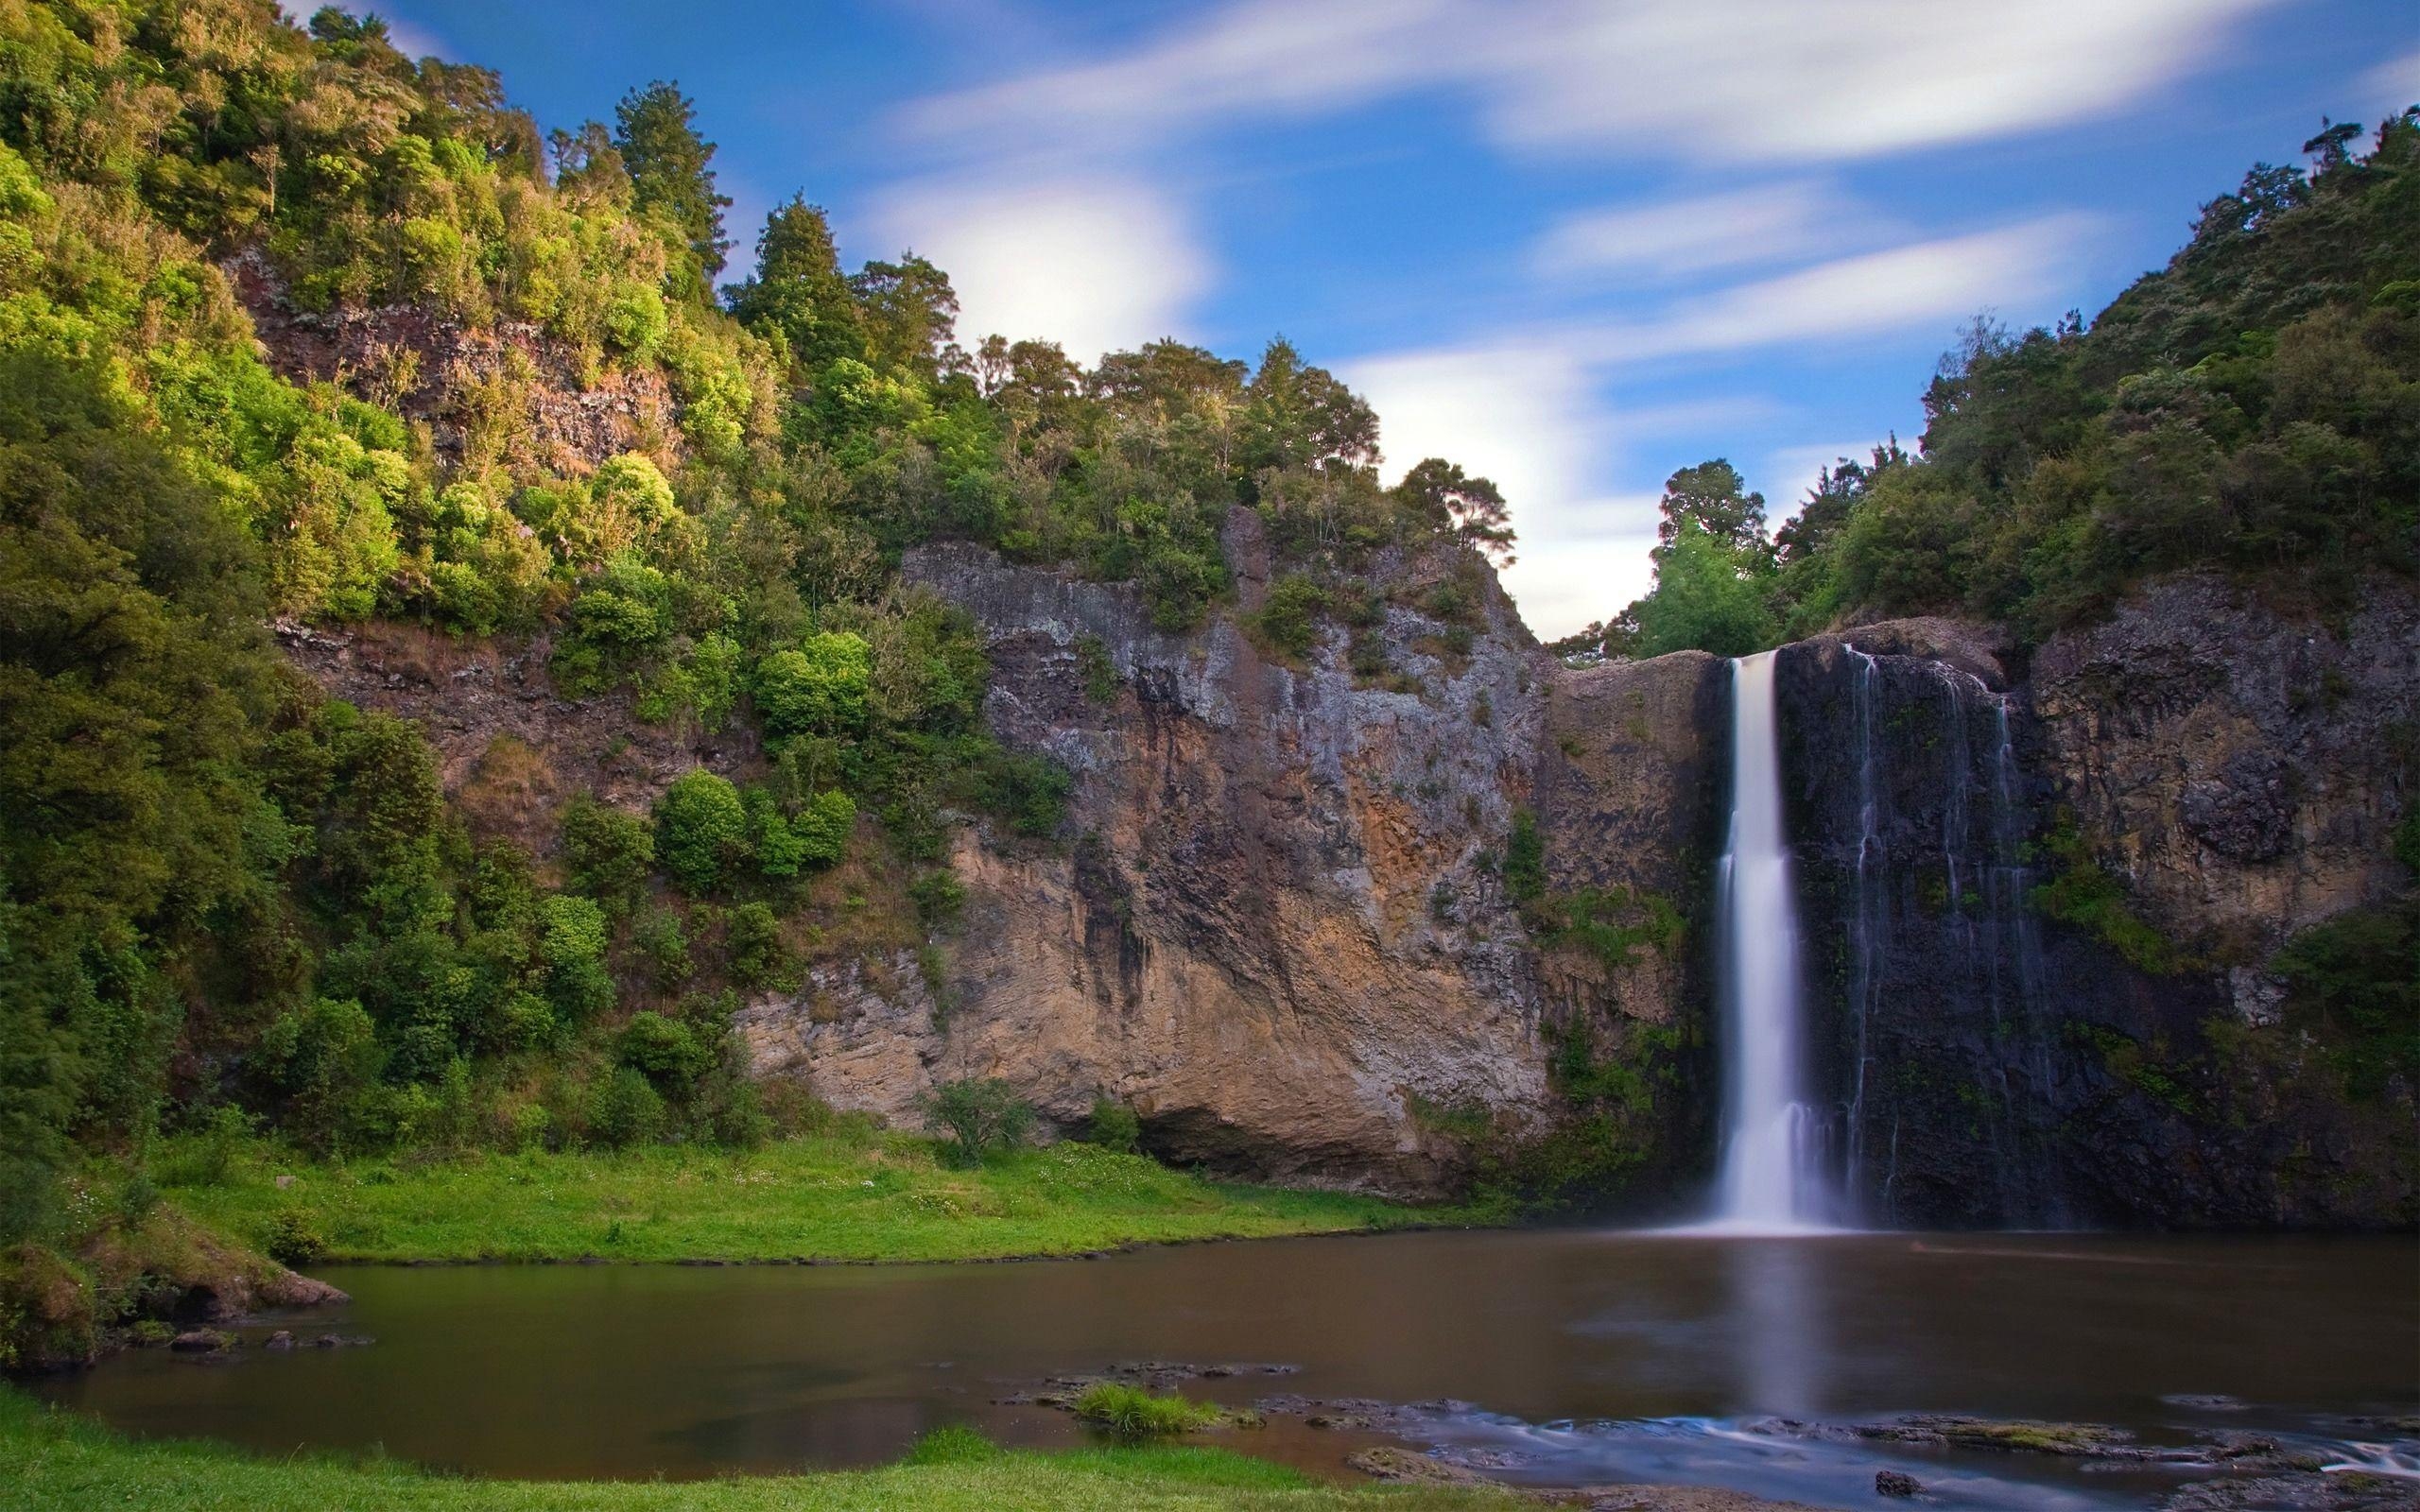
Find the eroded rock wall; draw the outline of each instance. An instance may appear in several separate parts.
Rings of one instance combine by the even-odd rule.
[[[994,671],[988,715],[1011,747],[1051,754],[1077,777],[1063,839],[1040,845],[962,831],[953,864],[970,897],[948,954],[946,1002],[836,982],[751,1006],[745,1021],[762,1070],[804,1076],[825,1100],[903,1120],[938,1078],[1004,1076],[1061,1126],[1075,1126],[1104,1094],[1135,1107],[1150,1147],[1169,1158],[1262,1177],[1410,1193],[1444,1191],[1466,1173],[1474,1116],[1517,1139],[1563,1111],[1547,1071],[1552,1040],[1576,1013],[1671,1023],[1685,993],[1685,962],[1649,950],[1616,981],[1538,954],[1503,881],[1503,853],[1516,813],[1536,806],[1555,876],[1677,885],[1685,867],[1667,833],[1697,816],[1681,781],[1696,758],[1705,659],[1584,676],[1576,690],[1528,636],[1489,576],[1465,652],[1448,625],[1407,605],[1463,564],[1451,556],[1383,563],[1376,576],[1393,593],[1377,636],[1392,676],[1357,680],[1342,630],[1332,627],[1298,665],[1262,652],[1230,617],[1185,636],[1156,631],[1133,590],[1012,565],[974,547],[937,545],[909,553],[906,575],[972,611],[987,630]],[[1251,518],[1238,513],[1228,541],[1249,610],[1260,574]]]
[[[1791,817],[1809,926],[1807,966],[1837,1157],[1874,1220],[1900,1224],[2395,1225],[2420,1218],[2420,1164],[2409,1089],[2347,1097],[2321,1045],[2282,1012],[2286,988],[2263,968],[2293,933],[2410,885],[2389,836],[2406,803],[2412,711],[2420,705],[2420,618],[2408,587],[2375,583],[2360,611],[2335,623],[2262,609],[2216,580],[2188,577],[2151,587],[2101,624],[2053,637],[2024,666],[1987,630],[1938,620],[1871,626],[1785,649],[1781,685]],[[2122,952],[2095,919],[2040,906],[2035,890],[2080,865],[2116,882],[2113,906],[2149,927],[2148,945]]]

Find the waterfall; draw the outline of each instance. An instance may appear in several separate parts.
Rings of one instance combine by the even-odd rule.
[[[1797,911],[1784,826],[1773,653],[1770,651],[1733,662],[1732,809],[1727,845],[1720,868],[1725,1123],[1716,1217],[1721,1227],[1745,1229],[1792,1229],[1824,1226],[1834,1216],[1828,1183],[1823,1175],[1816,1117],[1806,1097]]]

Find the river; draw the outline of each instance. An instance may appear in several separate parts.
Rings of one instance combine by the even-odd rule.
[[[134,1433],[217,1436],[264,1451],[368,1448],[454,1471],[521,1477],[688,1477],[878,1463],[937,1425],[967,1421],[1011,1444],[1067,1445],[1084,1432],[1050,1407],[1003,1403],[1046,1377],[1145,1361],[1291,1368],[1189,1380],[1185,1390],[1238,1406],[1276,1393],[1425,1404],[1392,1431],[1310,1428],[1298,1411],[1219,1440],[1332,1474],[1353,1447],[1409,1438],[1521,1482],[1568,1484],[1624,1479],[1715,1484],[1837,1505],[1871,1505],[1876,1468],[1904,1468],[1961,1505],[2152,1506],[2178,1473],[2027,1455],[1845,1443],[1759,1430],[1769,1416],[1842,1422],[1916,1411],[2100,1422],[2156,1437],[2205,1427],[2360,1440],[2349,1414],[2411,1414],[2420,1394],[2420,1255],[2410,1239],[1887,1234],[1754,1240],[1539,1229],[1292,1240],[1149,1249],[1096,1260],[876,1267],[495,1266],[327,1268],[354,1302],[327,1315],[287,1321],[307,1347],[270,1352],[262,1326],[223,1364],[138,1350],[36,1389]],[[308,1348],[329,1331],[376,1337],[370,1348]]]

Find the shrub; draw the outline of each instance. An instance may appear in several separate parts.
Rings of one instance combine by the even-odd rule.
[[[769,737],[781,738],[803,734],[844,734],[857,732],[864,726],[871,676],[871,656],[868,643],[858,635],[841,630],[810,635],[798,648],[777,651],[760,662],[755,679],[755,704]]]
[[[962,1078],[939,1084],[918,1103],[928,1126],[946,1135],[951,1142],[950,1157],[960,1165],[975,1166],[992,1153],[1023,1145],[1036,1119],[1033,1107],[1019,1098],[1007,1082],[994,1078]]]
[[[1502,873],[1507,891],[1518,902],[1528,902],[1541,896],[1545,888],[1543,840],[1533,812],[1523,808],[1514,814],[1507,842]]]
[[[1075,1400],[1075,1415],[1122,1436],[1136,1437],[1178,1435],[1220,1425],[1225,1415],[1213,1404],[1192,1401],[1179,1395],[1157,1397],[1138,1387],[1119,1383],[1099,1383],[1086,1389]]]
[[[1141,1122],[1138,1114],[1131,1107],[1105,1096],[1096,1097],[1091,1110],[1086,1137],[1088,1143],[1106,1149],[1130,1153],[1139,1150],[1141,1136]]]
[[[584,793],[574,798],[563,813],[562,834],[565,863],[574,886],[618,909],[624,908],[643,891],[655,861],[655,841],[647,822],[638,816],[601,803]]]
[[[371,1019],[358,1001],[320,998],[277,1019],[261,1039],[261,1059],[277,1090],[286,1095],[282,1124],[306,1146],[323,1152],[334,1149],[360,1117],[367,1093],[373,1088],[385,1059]]]
[[[770,906],[760,902],[739,905],[731,911],[726,937],[730,974],[735,983],[746,988],[785,988],[795,984],[796,959],[781,930],[780,920]]]
[[[1252,627],[1264,644],[1288,660],[1299,660],[1310,650],[1316,640],[1318,616],[1325,610],[1327,599],[1324,591],[1311,578],[1303,573],[1291,573],[1278,578],[1270,587],[1262,609],[1254,615]]]
[[[715,1047],[699,1037],[688,1024],[651,1010],[634,1015],[619,1036],[615,1055],[621,1065],[642,1072],[660,1087],[682,1089],[695,1081],[713,1065]]]
[[[942,869],[925,873],[913,881],[908,890],[921,921],[928,929],[942,928],[954,921],[962,910],[966,890],[952,872]]]
[[[589,1136],[605,1148],[618,1150],[656,1142],[664,1131],[666,1115],[665,1101],[645,1074],[630,1066],[621,1066],[592,1088],[587,1113]]]
[[[326,1242],[314,1214],[300,1208],[285,1208],[271,1214],[262,1239],[262,1250],[284,1265],[298,1266],[309,1263],[326,1252]]]
[[[694,970],[687,936],[680,914],[660,907],[642,916],[631,929],[631,942],[657,988],[671,990],[688,980]]]
[[[575,895],[560,894],[544,899],[539,905],[541,927],[539,954],[547,969],[547,992],[554,1005],[566,1019],[575,1021],[594,1016],[611,1006],[615,995],[614,983],[604,962],[608,931],[604,911],[594,900]]]
[[[671,783],[655,806],[655,850],[665,869],[681,887],[696,896],[710,892],[723,882],[735,862],[746,853],[749,829],[747,809],[737,788],[730,781],[702,768],[694,768]]]

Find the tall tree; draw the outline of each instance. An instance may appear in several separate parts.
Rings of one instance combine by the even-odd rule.
[[[1434,528],[1449,529],[1458,541],[1494,558],[1499,566],[1512,566],[1516,535],[1510,524],[1509,507],[1498,487],[1487,478],[1470,476],[1459,466],[1432,456],[1411,469],[1394,490],[1399,507],[1414,520]]]
[[[717,192],[715,173],[710,165],[717,146],[702,139],[694,127],[695,106],[672,82],[658,80],[628,94],[616,107],[615,145],[632,182],[636,207],[659,214],[682,235],[697,262],[701,297],[724,267],[731,242],[726,238],[723,213],[732,199]]]
[[[1369,405],[1325,369],[1306,364],[1283,336],[1270,340],[1246,391],[1241,460],[1248,473],[1270,468],[1340,466],[1349,469],[1375,466],[1379,458],[1377,419]]]
[[[1685,524],[1694,524],[1716,542],[1731,549],[1761,552],[1767,549],[1763,495],[1747,490],[1743,478],[1726,459],[1717,458],[1674,472],[1665,486],[1658,533],[1660,551],[1674,545]]]
[[[779,331],[802,374],[811,376],[840,357],[863,358],[868,339],[858,304],[840,267],[826,215],[821,209],[796,196],[769,215],[758,240],[758,266],[755,277],[725,290],[728,309],[744,323],[762,331]]]
[[[938,375],[940,355],[954,338],[959,301],[945,272],[910,251],[897,263],[872,261],[846,282],[857,303],[865,336],[866,355],[875,366],[913,372],[930,384]]]

